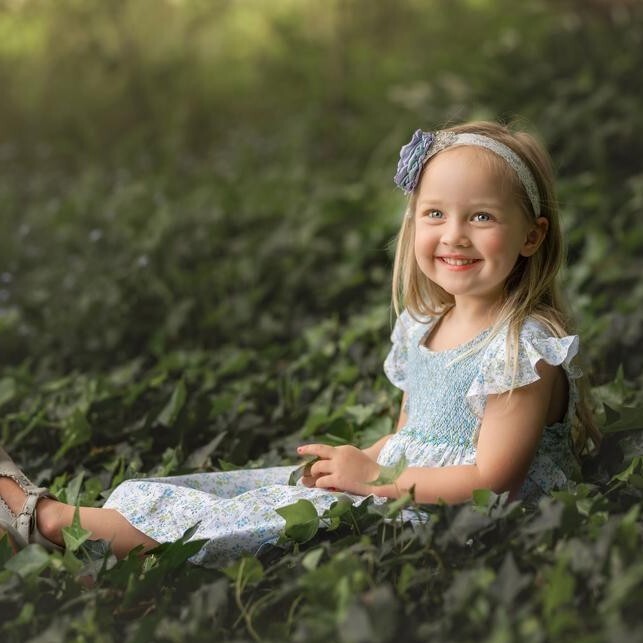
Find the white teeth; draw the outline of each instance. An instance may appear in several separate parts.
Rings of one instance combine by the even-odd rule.
[[[464,265],[468,265],[473,263],[477,260],[471,259],[458,259],[447,257],[441,257],[441,260],[449,265],[460,266]]]

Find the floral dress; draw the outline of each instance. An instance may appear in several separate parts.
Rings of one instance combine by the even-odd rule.
[[[397,320],[391,337],[393,345],[383,367],[392,383],[407,393],[407,424],[384,444],[377,463],[393,466],[404,456],[409,466],[442,466],[475,463],[477,435],[488,395],[505,392],[538,380],[535,364],[541,360],[564,367],[569,383],[569,408],[563,422],[545,427],[537,452],[519,494],[520,498],[533,500],[577,477],[580,473],[571,448],[570,422],[576,399],[575,379],[579,374],[570,364],[578,349],[578,336],[554,337],[535,321],[527,320],[520,334],[517,369],[513,372],[507,368],[506,331],[489,339],[487,330],[471,341],[447,351],[432,351],[424,344],[438,318],[419,321],[404,311]],[[104,507],[118,510],[133,526],[159,542],[176,541],[190,526],[200,523],[192,538],[207,541],[192,559],[195,563],[219,567],[246,553],[256,553],[263,543],[275,543],[286,521],[274,510],[302,499],[311,500],[320,514],[341,496],[360,503],[362,496],[297,485],[288,485],[288,479],[295,466],[276,467],[193,474],[171,477],[127,480],[114,490]]]

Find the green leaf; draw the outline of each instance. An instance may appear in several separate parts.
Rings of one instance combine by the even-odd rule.
[[[207,540],[201,539],[191,540],[201,524],[201,520],[187,529],[177,541],[163,543],[152,549],[149,553],[155,556],[158,566],[164,573],[170,570],[173,570],[181,566],[199,551]]]
[[[606,404],[603,404],[606,416],[606,424],[601,428],[601,432],[605,434],[615,433],[617,432],[643,429],[643,407],[622,407],[614,409]]]
[[[83,567],[83,563],[74,553],[71,549],[65,549],[63,556],[63,565],[65,569],[69,572],[74,575],[78,574]]]
[[[309,571],[316,569],[324,553],[324,548],[318,548],[310,551],[305,554],[301,561],[302,566]]]
[[[412,583],[413,579],[416,574],[416,570],[414,566],[407,562],[402,565],[402,568],[399,574],[397,582],[397,590],[400,595],[404,597]]]
[[[252,556],[243,556],[230,566],[221,569],[230,579],[240,584],[242,588],[250,585],[254,585],[260,582],[264,576],[264,571],[261,562],[256,558]]]
[[[72,505],[77,505],[80,496],[80,492],[84,477],[84,472],[81,472],[74,477],[67,485],[65,489],[65,503]]]
[[[618,482],[627,483],[639,489],[643,489],[643,456],[638,455],[634,457],[626,469],[615,475],[610,479],[609,484],[612,485]]]
[[[479,507],[487,508],[492,501],[498,496],[489,489],[482,488],[473,490],[472,496],[473,504]]]
[[[72,414],[66,419],[63,425],[63,437],[61,446],[54,456],[55,461],[59,459],[69,450],[77,446],[84,444],[90,440],[91,436],[91,427],[84,412],[80,408],[76,408]]]
[[[320,442],[324,442],[336,446],[347,444],[351,444],[355,441],[353,428],[350,423],[341,417],[337,417],[325,426],[325,430]]]
[[[398,498],[386,504],[387,511],[386,514],[388,518],[394,518],[403,510],[414,504],[415,490],[414,484],[407,492]]]
[[[360,426],[373,416],[375,412],[375,407],[372,405],[363,405],[355,405],[349,406],[345,408],[346,413],[353,417],[357,425]]]
[[[91,536],[91,532],[85,529],[81,526],[80,519],[79,507],[76,506],[71,526],[62,528],[62,533],[66,550],[72,552],[77,551],[84,542]]]
[[[556,561],[555,566],[544,571],[546,582],[541,591],[545,615],[550,616],[558,609],[562,606],[572,601],[575,593],[575,581],[573,575],[569,572],[566,559],[563,556]]]
[[[366,483],[367,484],[375,486],[381,486],[395,483],[401,474],[407,467],[407,459],[403,453],[401,457],[395,465],[391,466],[380,466],[380,473],[377,478],[373,481]]]
[[[10,401],[14,398],[17,391],[14,378],[10,377],[3,377],[0,381],[0,407]]]
[[[505,555],[503,562],[497,575],[491,587],[491,589],[503,604],[508,606],[512,605],[520,592],[531,584],[531,575],[521,573],[516,564],[512,552],[508,551]]]
[[[9,560],[5,562],[5,568],[16,573],[23,578],[37,576],[49,565],[49,556],[46,550],[41,546],[37,544],[29,544]]]
[[[177,382],[177,383],[169,400],[156,419],[157,423],[167,427],[172,427],[175,423],[185,403],[187,395],[186,387],[182,379]]]
[[[220,458],[218,460],[218,464],[221,471],[229,471],[238,470],[244,467],[238,465]]]
[[[308,500],[301,499],[294,503],[283,507],[276,508],[276,512],[286,520],[286,524],[283,530],[284,535],[288,538],[300,543],[306,542],[314,537],[319,528],[320,519],[313,503]]]
[[[310,468],[313,464],[321,459],[319,456],[317,456],[305,462],[291,473],[288,480],[288,485],[295,486],[300,479],[305,475],[310,472]]]
[[[8,534],[5,533],[0,536],[0,568],[3,568],[8,560],[13,557],[14,553]]]
[[[336,529],[343,523],[354,525],[355,520],[353,516],[354,506],[351,498],[347,496],[342,496],[340,495],[336,501],[332,503],[330,507],[323,513],[322,517],[327,525],[326,529],[330,531]]]
[[[16,625],[27,625],[33,622],[35,610],[34,603],[25,603],[22,607],[20,612],[15,622]]]

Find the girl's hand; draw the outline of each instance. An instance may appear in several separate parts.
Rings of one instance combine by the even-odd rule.
[[[348,445],[336,447],[320,444],[301,445],[298,449],[298,455],[311,455],[321,458],[311,465],[309,475],[303,476],[303,483],[308,486],[344,491],[361,495],[368,495],[374,491],[368,483],[377,479],[380,473],[380,466],[361,450],[356,447]]]

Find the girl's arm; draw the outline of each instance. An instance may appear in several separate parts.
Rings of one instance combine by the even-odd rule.
[[[352,447],[329,447],[325,445],[305,445],[300,452],[324,457],[311,467],[316,476],[316,487],[330,487],[362,495],[374,494],[391,498],[399,497],[415,486],[415,500],[420,503],[434,503],[441,499],[449,503],[458,503],[470,499],[474,490],[480,488],[489,488],[499,493],[508,490],[515,493],[524,479],[535,454],[545,424],[554,386],[565,386],[564,377],[557,377],[561,368],[552,366],[540,361],[537,367],[541,379],[529,385],[515,389],[511,394],[492,395],[488,397],[477,445],[476,464],[438,467],[410,467],[403,471],[394,484],[375,486],[366,483],[377,478],[381,468],[361,451]]]
[[[382,448],[388,440],[393,434],[389,434],[381,438],[371,446],[362,450],[371,460],[376,461]],[[407,394],[408,393],[404,392],[401,404],[400,411],[396,431],[398,431],[407,423],[407,414],[405,410],[406,406]]]

